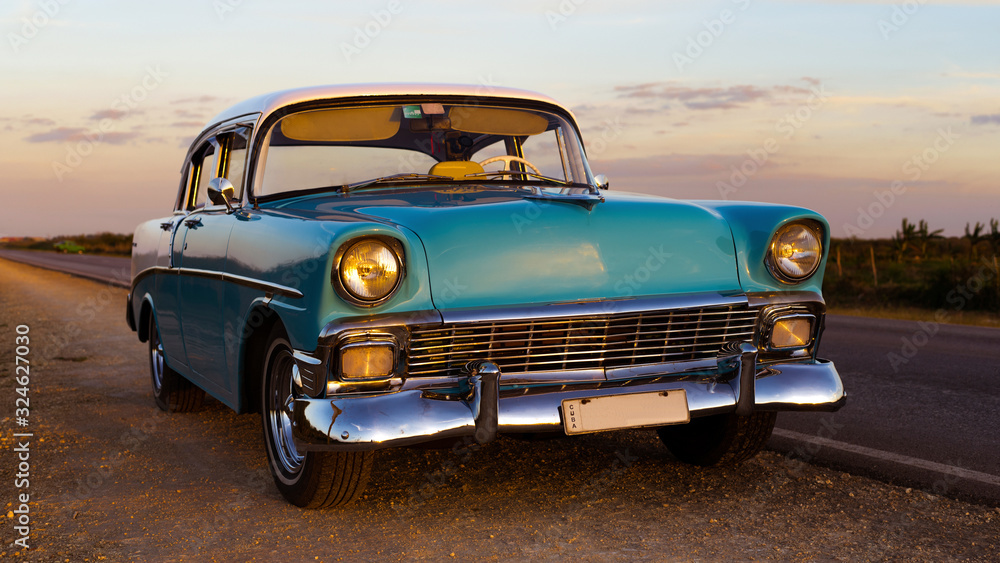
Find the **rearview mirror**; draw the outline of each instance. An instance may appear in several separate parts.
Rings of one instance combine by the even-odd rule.
[[[235,189],[229,179],[218,177],[211,180],[207,189],[207,193],[210,200],[213,204],[220,205],[224,204],[227,208],[227,213],[232,213],[234,210],[231,201],[235,196]]]

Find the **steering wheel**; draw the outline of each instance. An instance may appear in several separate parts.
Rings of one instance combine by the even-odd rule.
[[[486,159],[478,164],[484,167],[488,164],[500,161],[504,162],[505,166],[506,167],[498,172],[508,172],[511,174],[516,174],[518,173],[511,170],[511,162],[517,162],[522,164],[533,170],[535,174],[541,175],[540,170],[534,165],[525,159],[523,158],[511,155],[503,155]]]

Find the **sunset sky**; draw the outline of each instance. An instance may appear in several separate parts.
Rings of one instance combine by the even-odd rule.
[[[573,110],[583,130],[594,171],[609,175],[612,189],[698,199],[733,199],[790,203],[816,209],[830,220],[834,236],[884,237],[893,235],[903,217],[926,220],[949,235],[961,235],[966,224],[1000,217],[1000,5],[988,2],[844,2],[519,0],[494,3],[406,0],[359,2],[232,0],[180,0],[156,3],[70,0],[8,1],[0,9],[0,147],[0,236],[130,232],[139,221],[167,215],[178,190],[179,170],[188,144],[212,116],[237,101],[268,91],[318,84],[381,82],[440,82],[509,86],[547,93]]]

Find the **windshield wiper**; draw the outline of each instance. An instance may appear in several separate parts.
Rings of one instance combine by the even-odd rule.
[[[455,181],[452,177],[448,176],[414,173],[401,173],[372,179],[350,184],[341,185],[337,187],[338,191],[345,193],[356,190],[375,186],[416,181],[422,182],[435,181]]]
[[[568,181],[529,172],[508,171],[489,171],[478,173],[469,174],[464,177],[470,179],[484,177],[488,178],[499,175],[523,176],[550,183],[560,186],[573,186],[574,183]]]

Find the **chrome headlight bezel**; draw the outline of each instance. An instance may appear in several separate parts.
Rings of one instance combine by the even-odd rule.
[[[332,285],[340,297],[347,302],[360,307],[373,307],[384,303],[393,297],[401,286],[406,273],[403,247],[401,242],[393,237],[372,235],[367,235],[352,239],[341,245],[334,257],[332,277]],[[366,298],[350,290],[345,284],[343,278],[343,266],[345,256],[353,249],[359,245],[368,242],[377,242],[388,248],[395,260],[398,274],[392,288],[385,294],[375,298]]]
[[[765,264],[773,277],[784,284],[796,284],[804,282],[816,274],[823,259],[824,247],[824,229],[820,224],[814,221],[794,221],[778,227],[772,235],[765,256]],[[803,229],[815,240],[815,261],[800,275],[783,267],[782,259],[779,255],[779,241],[782,236],[794,229]]]

